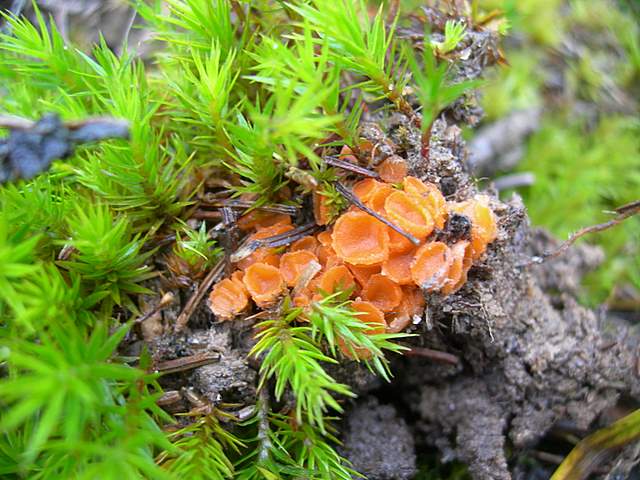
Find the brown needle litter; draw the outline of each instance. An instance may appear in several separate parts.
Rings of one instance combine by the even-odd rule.
[[[312,233],[319,227],[314,223],[308,223],[287,232],[262,239],[253,239],[249,238],[239,249],[230,256],[230,262],[236,263],[252,254],[256,250],[261,247],[268,247],[275,248],[288,245]]]
[[[174,330],[176,333],[182,331],[186,326],[189,320],[196,308],[213,285],[224,273],[226,263],[225,259],[221,259],[210,271],[194,293],[189,299],[183,310],[177,318]]]
[[[360,166],[353,163],[342,160],[334,156],[326,156],[322,158],[328,165],[336,167],[370,178],[379,179],[380,177],[378,173],[369,169]]]

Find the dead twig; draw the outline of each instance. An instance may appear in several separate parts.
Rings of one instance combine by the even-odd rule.
[[[259,248],[266,247],[275,248],[291,244],[297,240],[311,234],[318,228],[316,224],[312,223],[308,223],[286,232],[263,239],[251,239],[251,237],[230,256],[231,263],[236,263],[250,255]]]
[[[206,352],[166,361],[158,362],[154,367],[154,371],[164,374],[176,373],[200,367],[206,365],[214,363],[220,360],[221,356],[219,353],[213,352]]]
[[[174,330],[176,333],[182,331],[186,326],[193,313],[208,291],[223,273],[224,272],[225,260],[223,259],[216,264],[210,271],[194,293],[189,299],[183,310],[177,318]]]
[[[417,246],[420,246],[420,241],[415,237],[380,215],[360,201],[360,199],[350,190],[345,186],[338,182],[335,185],[337,191],[346,199],[351,203],[368,214],[372,216],[406,238],[412,243]]]
[[[543,253],[542,255],[532,257],[530,261],[520,266],[527,266],[541,264],[548,259],[555,258],[563,254],[580,238],[588,234],[604,231],[617,225],[629,218],[640,213],[640,200],[635,201],[624,205],[615,209],[614,212],[617,215],[612,219],[606,222],[582,228],[573,234],[555,250]]]
[[[246,210],[244,209],[254,208],[256,210],[273,213],[280,213],[290,215],[292,216],[297,214],[299,207],[291,205],[275,204],[264,206],[254,207],[255,202],[251,201],[234,199],[217,199],[204,197],[206,198],[200,200],[200,205],[217,208],[228,207],[228,208]]]
[[[326,156],[322,158],[326,164],[361,175],[367,177],[376,179],[380,178],[378,173],[364,167],[357,165],[353,163],[342,160],[337,157],[333,156]]]
[[[455,355],[450,353],[432,349],[428,348],[418,347],[413,347],[404,353],[404,355],[409,356],[415,356],[427,358],[434,361],[441,363],[445,363],[453,365],[458,365],[462,362],[459,357]]]
[[[163,309],[171,305],[175,302],[175,297],[173,293],[167,291],[162,297],[159,303],[148,311],[143,314],[139,317],[135,319],[134,323],[138,324],[143,322],[147,320],[154,315]]]

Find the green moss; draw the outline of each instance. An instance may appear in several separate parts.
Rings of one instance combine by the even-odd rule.
[[[604,117],[593,132],[580,123],[569,125],[559,120],[547,121],[542,129],[531,138],[525,160],[520,166],[520,170],[535,173],[536,183],[524,191],[524,198],[533,223],[548,228],[561,239],[582,227],[608,220],[611,216],[604,212],[637,199],[640,188],[640,145],[639,126],[636,120],[623,117]],[[598,235],[589,237],[589,241],[602,245],[606,253],[605,264],[595,273],[588,278],[586,284],[589,290],[588,302],[594,304],[605,299],[615,284],[631,281],[640,250],[637,235],[640,224],[640,219],[631,219],[622,225]]]
[[[490,73],[482,90],[482,106],[485,111],[487,121],[497,120],[514,110],[525,109],[542,105],[542,100],[540,91],[542,79],[540,73],[540,61],[542,57],[539,52],[524,52],[518,51],[508,56],[508,65],[499,67]]]

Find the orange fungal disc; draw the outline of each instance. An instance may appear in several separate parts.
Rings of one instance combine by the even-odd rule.
[[[401,303],[397,309],[388,316],[388,326],[387,331],[390,333],[397,333],[405,330],[410,325],[411,325],[416,317],[421,317],[424,312],[425,304],[424,294],[415,286],[411,287],[403,287],[403,298]]]
[[[295,286],[300,276],[309,265],[313,262],[318,262],[316,255],[311,252],[303,250],[284,253],[280,258],[279,265],[280,271],[286,283],[290,287]]]
[[[291,218],[289,215],[276,213],[265,212],[254,210],[242,216],[237,220],[237,224],[240,229],[244,231],[268,227],[278,224],[291,224]]]
[[[355,290],[356,285],[353,276],[347,267],[343,265],[338,265],[330,268],[320,275],[316,288],[317,288],[318,293],[322,292],[327,294],[331,294],[336,292],[350,289],[351,291]]]
[[[386,199],[385,208],[388,218],[402,229],[418,238],[424,239],[433,231],[434,223],[432,218],[429,212],[421,208],[417,201],[403,191],[395,191]]]
[[[387,227],[389,238],[389,249],[390,253],[404,253],[415,248],[415,245],[404,236],[393,229],[389,227]]]
[[[356,164],[358,163],[358,160],[353,153],[352,149],[348,146],[344,145],[341,149],[339,156],[339,160],[345,161]]]
[[[338,257],[332,247],[328,246],[320,246],[317,251],[317,257],[322,267],[326,269],[339,264],[342,262]]]
[[[273,253],[269,254],[269,255],[265,256],[261,263],[263,263],[279,268],[281,255]]]
[[[358,313],[357,317],[372,328],[364,331],[368,335],[384,334],[386,330],[386,323],[383,312],[370,302],[358,300],[351,303],[351,308]],[[339,338],[337,342],[342,353],[347,357],[353,359],[357,358],[363,360],[371,358],[372,354],[370,351],[364,348],[352,346],[350,349],[345,341]]]
[[[449,247],[445,244],[441,242],[432,242],[426,244],[419,248],[412,263],[410,268],[413,279],[416,285],[429,292],[439,290],[445,284],[451,261],[451,256]]]
[[[259,227],[257,231],[250,237],[253,239],[264,239],[285,233],[295,228],[290,224],[284,223],[278,223],[265,227]]]
[[[344,214],[336,221],[332,236],[332,245],[337,255],[344,261],[356,265],[371,265],[383,262],[387,258],[389,251],[389,238],[386,226],[371,216],[363,212],[349,212]]]
[[[426,182],[426,183],[415,177],[406,177],[403,182],[404,191],[411,196],[419,200],[420,205],[427,209],[434,220],[435,228],[442,229],[444,227],[448,213],[446,200],[439,189],[435,184]]]
[[[332,244],[332,231],[330,230],[326,230],[316,234],[318,235],[316,237],[321,246],[331,246]]]
[[[266,247],[260,247],[248,256],[237,262],[236,265],[240,270],[245,270],[251,265],[258,262],[273,264],[274,249]]]
[[[447,280],[441,291],[442,295],[448,295],[456,291],[465,283],[467,272],[471,265],[471,244],[467,241],[459,241],[450,248],[452,261],[447,274]]]
[[[367,203],[371,198],[375,191],[380,188],[384,184],[372,178],[366,178],[355,183],[352,188],[353,193],[364,203]]]
[[[453,211],[467,216],[471,221],[472,226],[471,231],[471,238],[472,256],[474,260],[478,259],[484,252],[488,243],[494,241],[497,236],[497,221],[495,215],[489,206],[489,198],[484,195],[478,195],[472,199],[455,204],[451,207]]]
[[[363,287],[366,285],[372,275],[379,274],[381,271],[381,265],[357,265],[347,264],[347,266],[355,278],[358,283]]]
[[[237,281],[228,278],[222,280],[215,285],[209,296],[209,306],[212,312],[221,320],[229,320],[246,309],[248,305],[248,296],[244,286],[239,285]]]
[[[252,298],[259,307],[264,308],[272,305],[285,290],[285,282],[278,268],[264,263],[255,263],[248,267],[243,278],[243,282]]]
[[[351,308],[356,312],[358,312],[358,318],[365,323],[373,327],[365,332],[370,335],[385,333],[386,327],[386,323],[382,311],[372,303],[367,301],[358,300],[351,302]]]
[[[404,159],[397,155],[392,155],[383,161],[377,168],[380,178],[386,182],[393,183],[400,183],[407,176],[408,170],[408,164]]]
[[[396,191],[391,185],[384,183],[373,192],[367,204],[372,210],[381,215],[386,216],[385,205],[387,198]]]
[[[431,191],[426,183],[416,177],[408,176],[403,179],[403,188],[406,193],[413,196],[418,197],[427,196]]]
[[[299,251],[303,250],[313,252],[311,253],[316,253],[318,246],[318,241],[315,237],[311,236],[306,236],[292,243],[290,247],[290,251]]]
[[[391,311],[400,304],[403,295],[402,290],[399,285],[389,278],[381,274],[376,274],[371,276],[362,292],[362,297],[366,300],[374,305],[382,311],[387,312]]]
[[[391,253],[386,261],[382,264],[382,274],[389,278],[399,285],[408,285],[413,284],[413,280],[410,267],[415,255],[415,250],[411,250],[403,253]]]
[[[241,270],[237,270],[230,276],[231,280],[235,282],[246,292],[246,289],[243,282],[244,272]]]
[[[304,291],[300,292],[293,296],[292,302],[295,307],[302,308],[308,307],[311,303],[312,302],[311,297],[308,292]]]
[[[318,193],[314,192],[312,198],[313,196],[313,202],[314,216],[315,220],[318,225],[328,225],[331,221],[332,213],[330,205],[328,203],[328,197],[325,196]]]

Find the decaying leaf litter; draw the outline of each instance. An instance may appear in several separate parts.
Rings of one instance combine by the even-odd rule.
[[[418,336],[401,341],[414,354],[392,359],[393,389],[402,392],[401,398],[380,408],[385,389],[380,380],[354,362],[334,366],[333,377],[350,386],[361,398],[346,404],[344,452],[357,469],[371,478],[411,478],[415,470],[413,444],[436,446],[447,458],[464,460],[475,478],[511,478],[505,448],[525,449],[534,444],[558,421],[568,419],[585,430],[600,412],[615,404],[621,393],[637,397],[640,392],[636,369],[635,337],[622,326],[577,305],[572,289],[563,284],[565,276],[576,280],[598,255],[585,247],[574,249],[557,259],[540,265],[528,265],[529,260],[554,249],[555,241],[529,227],[524,208],[517,197],[501,203],[492,191],[491,207],[498,218],[498,237],[481,261],[469,271],[469,280],[459,292],[445,298],[429,293],[424,317],[410,329]],[[151,351],[157,369],[167,374],[160,380],[166,390],[161,404],[175,412],[215,405],[234,404],[229,410],[241,416],[257,402],[258,362],[248,355],[255,341],[252,329],[257,318],[214,323],[205,301],[196,301],[187,319],[179,320],[198,285],[194,285],[174,297],[150,296],[137,332],[123,344],[123,353],[134,354],[145,344]],[[478,192],[466,166],[467,153],[457,122],[476,123],[479,113],[467,103],[457,102],[434,120],[425,161],[424,134],[411,116],[392,110],[366,113],[359,127],[360,136],[385,147],[374,150],[381,160],[396,154],[408,162],[411,174],[437,185],[450,201],[464,201]],[[458,74],[462,78],[474,78],[501,58],[493,33],[469,31],[459,49],[465,51]],[[398,424],[398,455],[381,455],[373,462],[370,447],[380,435],[377,425]],[[219,210],[223,228],[213,228],[222,244],[238,245],[223,231],[238,219],[226,206]],[[443,29],[448,16],[429,9],[426,14],[434,30]],[[161,292],[168,290],[162,280],[152,280],[151,289]],[[211,283],[225,275],[223,263],[213,275]],[[280,406],[291,407],[295,400],[285,395]],[[362,411],[381,411],[367,417]]]

